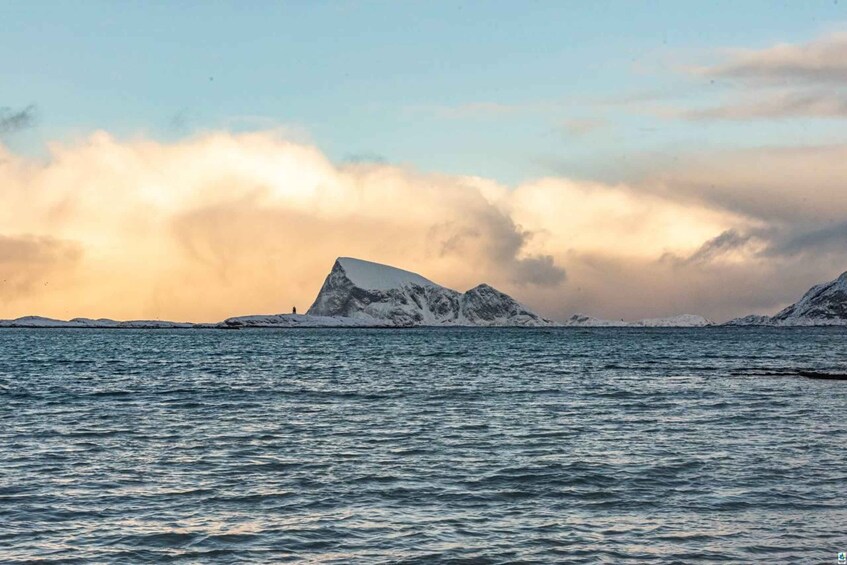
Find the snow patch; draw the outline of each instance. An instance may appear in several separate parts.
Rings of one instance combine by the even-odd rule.
[[[441,287],[435,283],[418,274],[390,266],[348,257],[341,257],[336,260],[350,281],[357,287],[368,290],[387,290],[412,285]]]

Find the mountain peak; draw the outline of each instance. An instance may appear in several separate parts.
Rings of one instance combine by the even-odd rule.
[[[552,324],[503,293],[483,283],[464,293],[441,286],[418,274],[391,266],[349,257],[339,257],[324,282],[315,302],[308,311],[308,315],[359,320],[367,325],[404,326],[475,325],[498,326],[543,326]]]
[[[730,321],[728,325],[768,325],[791,326],[842,325],[847,325],[847,272],[844,272],[834,280],[816,285],[811,288],[797,301],[771,317],[752,315]]]

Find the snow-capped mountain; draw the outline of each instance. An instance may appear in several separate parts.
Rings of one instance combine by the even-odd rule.
[[[713,325],[713,322],[699,315],[686,314],[670,317],[645,319],[627,322],[622,320],[609,320],[601,319],[581,314],[575,314],[563,324],[567,326],[588,327],[703,327]]]
[[[788,326],[808,326],[847,325],[847,271],[832,281],[814,286],[802,296],[800,300],[771,317],[752,315],[730,321],[728,325],[765,325]]]
[[[353,318],[367,325],[378,324],[401,327],[423,325],[502,326],[538,326],[555,325],[491,286],[482,284],[463,293],[441,286],[415,273],[389,266],[353,258],[341,257],[336,260],[314,303],[308,311],[308,316]]]

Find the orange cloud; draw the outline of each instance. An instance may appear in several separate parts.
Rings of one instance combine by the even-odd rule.
[[[596,257],[608,262],[659,261],[666,253],[689,254],[730,228],[746,227],[744,218],[720,208],[679,202],[666,196],[637,193],[631,187],[546,178],[509,188],[484,178],[426,174],[386,164],[333,164],[317,148],[289,141],[273,133],[232,134],[214,133],[170,144],[141,139],[123,142],[99,131],[81,143],[51,146],[51,159],[41,164],[0,149],[0,236],[20,258],[0,263],[18,282],[0,288],[0,318],[36,314],[66,318],[76,316],[214,321],[236,314],[285,312],[293,305],[307,309],[336,255],[357,256],[417,271],[441,283],[462,290],[484,281],[502,288],[545,314],[564,317],[582,288],[596,284],[581,257]],[[618,306],[631,292],[609,302]],[[50,285],[35,284],[49,274]]]

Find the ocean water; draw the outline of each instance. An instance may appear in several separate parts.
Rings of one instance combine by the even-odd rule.
[[[840,329],[429,329],[407,330],[0,330],[0,561],[239,563],[243,562],[432,563],[444,562],[681,563],[836,563],[836,553],[847,549],[847,382],[809,380],[789,373],[798,368],[847,371],[847,331]]]

